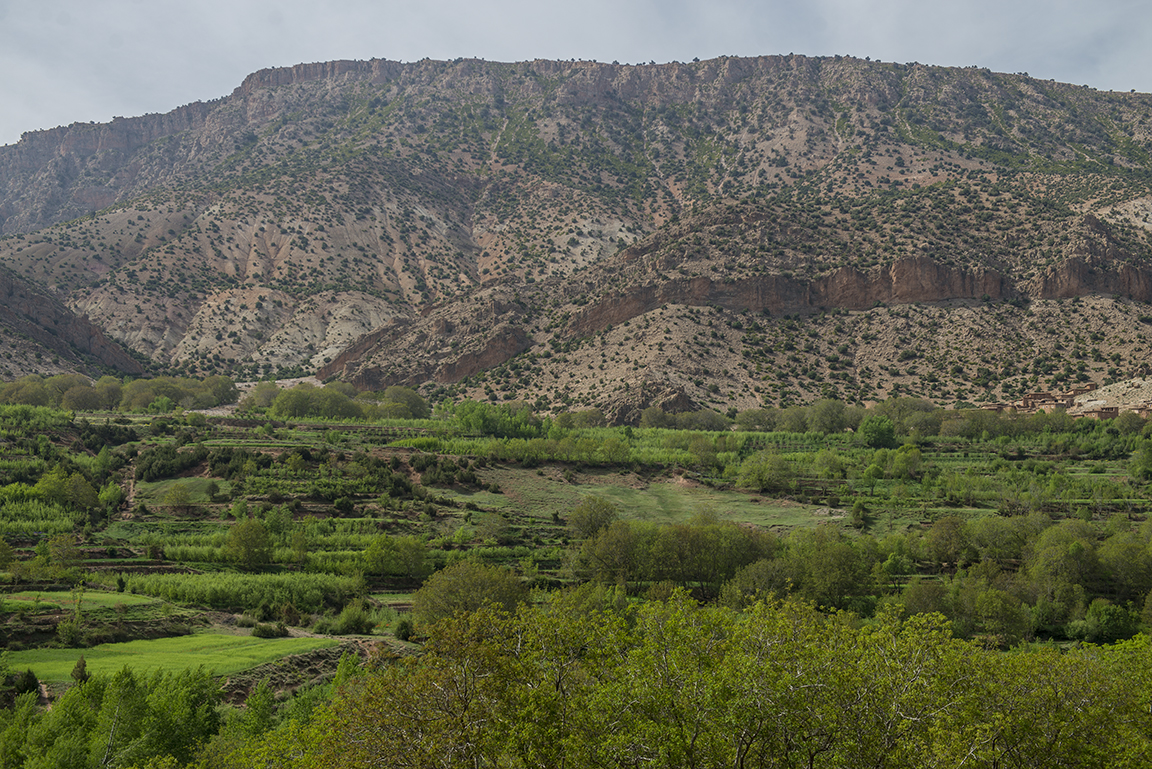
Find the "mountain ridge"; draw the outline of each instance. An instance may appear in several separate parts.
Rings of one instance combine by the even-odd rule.
[[[1152,96],[1113,93],[985,70],[792,55],[641,65],[546,61],[335,61],[259,70],[225,97],[157,115],[33,132],[0,153],[0,262],[51,291],[157,366],[187,373],[304,373],[345,376],[361,383],[401,381],[437,392],[500,398],[527,396],[547,409],[607,400],[608,379],[622,387],[625,370],[566,395],[536,374],[519,374],[512,389],[472,382],[485,371],[543,355],[667,307],[716,307],[727,325],[750,313],[779,325],[784,316],[866,310],[879,304],[976,302],[977,311],[994,313],[999,305],[1102,295],[1133,307],[1149,300],[1152,215]],[[680,377],[688,363],[665,357],[636,388],[723,408],[708,392],[725,373]],[[849,399],[866,395],[855,364],[851,384],[809,381],[790,395],[754,397],[777,404],[834,391]],[[1139,357],[1143,329],[1135,319],[1096,346]],[[786,352],[814,373],[829,377],[829,354],[800,348]],[[1004,397],[1035,382],[1001,375],[980,397]],[[943,401],[969,389],[957,385],[935,394],[904,374],[890,381]],[[738,389],[765,389],[763,379],[743,371]],[[1104,379],[1116,364],[1087,368]]]

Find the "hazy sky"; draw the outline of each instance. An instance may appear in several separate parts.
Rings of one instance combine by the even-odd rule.
[[[536,58],[637,62],[703,59],[721,55],[844,54],[883,60],[954,66],[974,65],[1112,90],[1152,91],[1152,10],[1138,0],[958,0],[639,0],[412,0],[402,3],[391,0],[183,0],[0,0],[0,144],[16,143],[22,131],[171,110],[179,105],[226,96],[250,73],[261,68],[335,59],[449,59],[463,56],[510,62]]]

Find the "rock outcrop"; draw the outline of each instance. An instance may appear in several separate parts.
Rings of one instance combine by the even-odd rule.
[[[4,270],[0,270],[0,326],[6,327],[12,332],[24,334],[55,353],[76,361],[83,367],[87,367],[83,359],[129,374],[143,374],[143,367],[120,346],[106,337],[102,330],[94,325],[85,317],[77,315],[48,294]]]

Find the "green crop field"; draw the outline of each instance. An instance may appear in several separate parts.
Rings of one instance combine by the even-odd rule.
[[[616,504],[625,518],[665,523],[682,523],[701,511],[714,511],[724,519],[767,526],[813,525],[827,519],[820,506],[753,496],[731,489],[720,489],[681,479],[658,478],[650,481],[630,472],[597,471],[576,475],[570,483],[554,468],[541,472],[509,466],[500,466],[485,471],[484,477],[499,484],[501,495],[485,491],[465,493],[449,489],[444,495],[451,499],[473,502],[484,509],[515,512],[529,518],[549,518],[554,510],[563,517],[583,499],[590,496],[602,497]]]
[[[70,610],[74,608],[73,604],[74,598],[72,593],[61,591],[44,592],[32,591],[25,591],[3,595],[3,611],[18,611],[29,606],[44,610]],[[112,609],[119,605],[133,607],[160,604],[161,600],[151,597],[131,594],[96,591],[85,591],[82,595],[81,612],[104,609]]]
[[[84,655],[89,674],[113,673],[128,665],[138,672],[147,672],[202,667],[219,675],[228,675],[288,656],[338,645],[338,640],[330,638],[295,638],[269,639],[217,633],[206,633],[178,637],[105,644],[85,649],[62,649],[48,648],[11,652],[10,659],[11,668],[18,670],[31,668],[41,680],[56,683],[67,682],[79,656]]]

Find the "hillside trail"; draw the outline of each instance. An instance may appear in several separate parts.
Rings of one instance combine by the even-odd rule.
[[[127,508],[131,510],[135,509],[136,501],[135,466],[134,468],[135,463],[133,461],[130,471],[127,495],[126,494]]]

